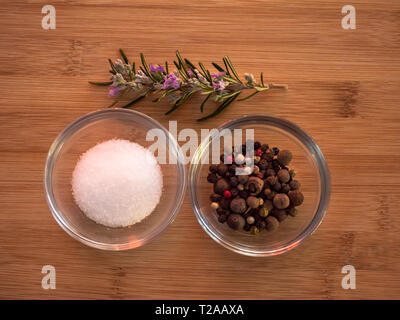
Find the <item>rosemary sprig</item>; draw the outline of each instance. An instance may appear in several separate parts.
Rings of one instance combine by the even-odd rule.
[[[158,102],[166,97],[173,106],[165,113],[168,115],[180,107],[196,93],[206,95],[200,106],[200,111],[203,112],[206,104],[212,97],[216,103],[220,103],[214,111],[198,120],[203,121],[211,118],[219,114],[235,101],[244,101],[263,91],[274,89],[286,89],[284,85],[264,84],[264,74],[260,72],[260,82],[256,81],[252,74],[244,74],[244,82],[239,76],[229,57],[225,56],[222,60],[224,67],[212,61],[212,65],[218,72],[212,73],[199,61],[198,67],[189,60],[176,51],[176,60],[172,61],[177,70],[170,72],[167,60],[163,66],[147,64],[144,54],[140,53],[141,64],[137,71],[135,62],[130,63],[124,51],[120,48],[121,59],[114,61],[108,59],[112,76],[111,81],[98,82],[89,80],[90,84],[101,86],[109,86],[109,96],[117,97],[110,107],[117,105],[124,94],[132,91],[138,96],[121,108],[129,108],[149,95],[158,95],[151,101]],[[237,99],[244,90],[255,90],[243,98]]]

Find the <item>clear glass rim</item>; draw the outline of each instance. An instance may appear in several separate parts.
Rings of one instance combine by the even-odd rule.
[[[189,186],[189,196],[193,210],[199,223],[209,236],[215,241],[225,247],[237,253],[250,256],[272,256],[284,253],[298,246],[311,236],[322,222],[329,204],[330,196],[330,175],[327,163],[323,154],[316,142],[303,130],[300,127],[289,121],[281,118],[259,114],[254,115],[248,115],[226,122],[217,128],[219,130],[235,128],[242,125],[261,124],[266,124],[281,129],[297,138],[306,148],[310,153],[314,159],[319,172],[321,188],[319,203],[315,214],[312,220],[305,230],[295,238],[278,248],[273,250],[256,250],[246,247],[240,246],[231,241],[228,241],[216,233],[209,225],[203,216],[198,201],[196,191],[197,182],[196,177],[200,163],[191,163],[188,174]],[[207,147],[209,140],[215,136],[215,132],[211,133],[203,139],[200,145],[195,152],[194,159],[201,159],[203,150]]]
[[[91,112],[80,117],[65,127],[52,143],[47,156],[44,173],[44,185],[46,201],[54,218],[64,231],[65,231],[73,238],[89,246],[99,249],[116,251],[132,249],[144,245],[164,232],[170,224],[174,221],[178,214],[185,198],[187,181],[186,174],[186,168],[182,161],[178,161],[184,157],[178,143],[173,135],[163,126],[158,122],[145,114],[137,111],[128,109],[113,108]],[[78,130],[91,123],[102,119],[109,118],[110,115],[121,115],[124,117],[132,117],[141,118],[163,131],[166,135],[168,141],[169,147],[174,149],[178,158],[177,165],[179,178],[180,182],[178,186],[177,197],[174,205],[166,220],[156,229],[151,232],[143,239],[115,244],[99,242],[87,237],[67,223],[58,207],[54,196],[52,182],[52,177],[55,161],[61,149],[66,141]]]

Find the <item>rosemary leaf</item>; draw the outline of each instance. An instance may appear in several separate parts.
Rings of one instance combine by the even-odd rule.
[[[260,92],[261,91],[257,91],[256,89],[256,91],[246,97],[245,97],[241,99],[236,100],[238,101],[244,101],[252,97]]]
[[[100,82],[93,81],[89,81],[87,82],[93,85],[102,86],[108,86],[112,84],[114,82],[110,81]]]
[[[144,55],[142,54],[144,53],[140,53],[140,56],[143,67],[146,72],[145,73],[146,75],[154,81],[155,79],[150,71],[145,59]]]
[[[212,79],[210,75],[209,76],[209,72],[200,61],[199,64],[199,65],[202,70],[204,74],[204,77],[210,82],[212,82]]]
[[[223,60],[226,70],[227,75],[230,76],[230,73],[228,65],[224,57]]]
[[[125,63],[126,64],[130,65],[129,64],[129,61],[126,55],[123,50],[123,49],[120,48],[119,50],[122,58]]]
[[[229,67],[230,68],[232,73],[236,79],[240,82],[241,82],[240,78],[239,77],[236,72],[236,71],[231,62],[228,56],[225,56],[224,58],[226,62],[226,63]]]
[[[108,59],[108,61],[110,65],[111,69],[110,72],[114,74],[118,73],[117,72],[113,63],[111,59]]]
[[[183,97],[176,102],[171,109],[166,112],[165,115],[167,115],[171,113],[177,109],[179,107],[186,101],[187,101],[194,92],[195,91],[190,91],[192,92],[185,93]]]
[[[226,72],[223,68],[216,63],[212,62],[212,65],[220,72]]]
[[[262,87],[265,87],[264,82],[263,76],[263,72],[262,71],[260,75],[261,83]]]
[[[189,61],[189,60],[185,58],[184,60],[186,64],[190,66],[193,70],[196,69],[195,65]]]
[[[125,105],[120,108],[127,108],[138,102],[144,98],[146,97],[143,95],[142,95],[138,97],[132,101]]]
[[[177,57],[182,70],[183,70],[187,77],[189,77],[189,75],[186,69],[185,64],[178,50],[176,50],[176,55]]]
[[[205,103],[209,100],[208,99],[212,96],[212,93],[209,93],[206,98],[205,98],[201,104],[200,109],[201,112],[203,112]]]
[[[167,75],[169,72],[168,66],[168,62],[166,60],[165,65],[165,71]]]
[[[117,104],[119,101],[117,98],[112,104],[106,107],[106,108],[110,108]]]
[[[133,60],[132,65],[132,70],[135,75],[136,73],[135,63]]]
[[[202,118],[196,120],[199,122],[206,120],[215,116],[222,112],[225,109],[239,96],[241,92],[237,92],[236,95],[233,96],[224,101],[214,112]]]

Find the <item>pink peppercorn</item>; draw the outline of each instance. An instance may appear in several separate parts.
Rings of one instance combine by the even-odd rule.
[[[260,148],[256,150],[256,156],[261,156],[262,152],[261,148]]]
[[[223,194],[225,198],[231,198],[232,195],[230,191],[229,190],[225,190]]]
[[[225,160],[225,163],[228,164],[232,164],[233,162],[233,157],[231,156],[227,156]]]

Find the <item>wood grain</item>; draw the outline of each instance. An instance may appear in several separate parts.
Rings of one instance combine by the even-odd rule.
[[[3,1],[0,7],[0,120],[0,298],[35,299],[100,298],[111,299],[202,298],[263,299],[341,299],[398,298],[400,293],[399,233],[400,175],[400,3],[396,1],[351,1],[357,11],[357,30],[341,29],[341,7],[348,2],[326,1],[240,1],[134,0],[51,1],[57,11],[57,30],[42,30],[41,23],[43,1],[26,1]],[[143,51],[150,61],[172,61],[176,48],[194,61],[212,62],[228,53],[240,72],[264,72],[269,81],[290,85],[287,92],[271,92],[234,105],[214,119],[198,124],[192,118],[200,116],[198,97],[168,117],[163,114],[169,105],[144,102],[136,107],[167,126],[169,120],[179,120],[178,128],[212,128],[229,119],[252,113],[265,113],[291,120],[307,131],[319,144],[327,159],[332,177],[331,204],[325,219],[316,233],[302,246],[286,254],[271,258],[253,258],[237,255],[216,244],[198,225],[187,198],[176,221],[161,237],[141,248],[125,252],[104,252],[87,247],[68,236],[53,219],[45,202],[42,184],[44,164],[49,146],[60,130],[77,117],[110,104],[104,88],[92,88],[86,81],[106,79],[108,69],[106,59],[115,57],[120,46],[132,57]],[[57,289],[46,291],[41,288],[41,267],[47,264],[55,265],[57,273]],[[341,268],[346,264],[353,264],[357,271],[357,290],[343,290]]]

